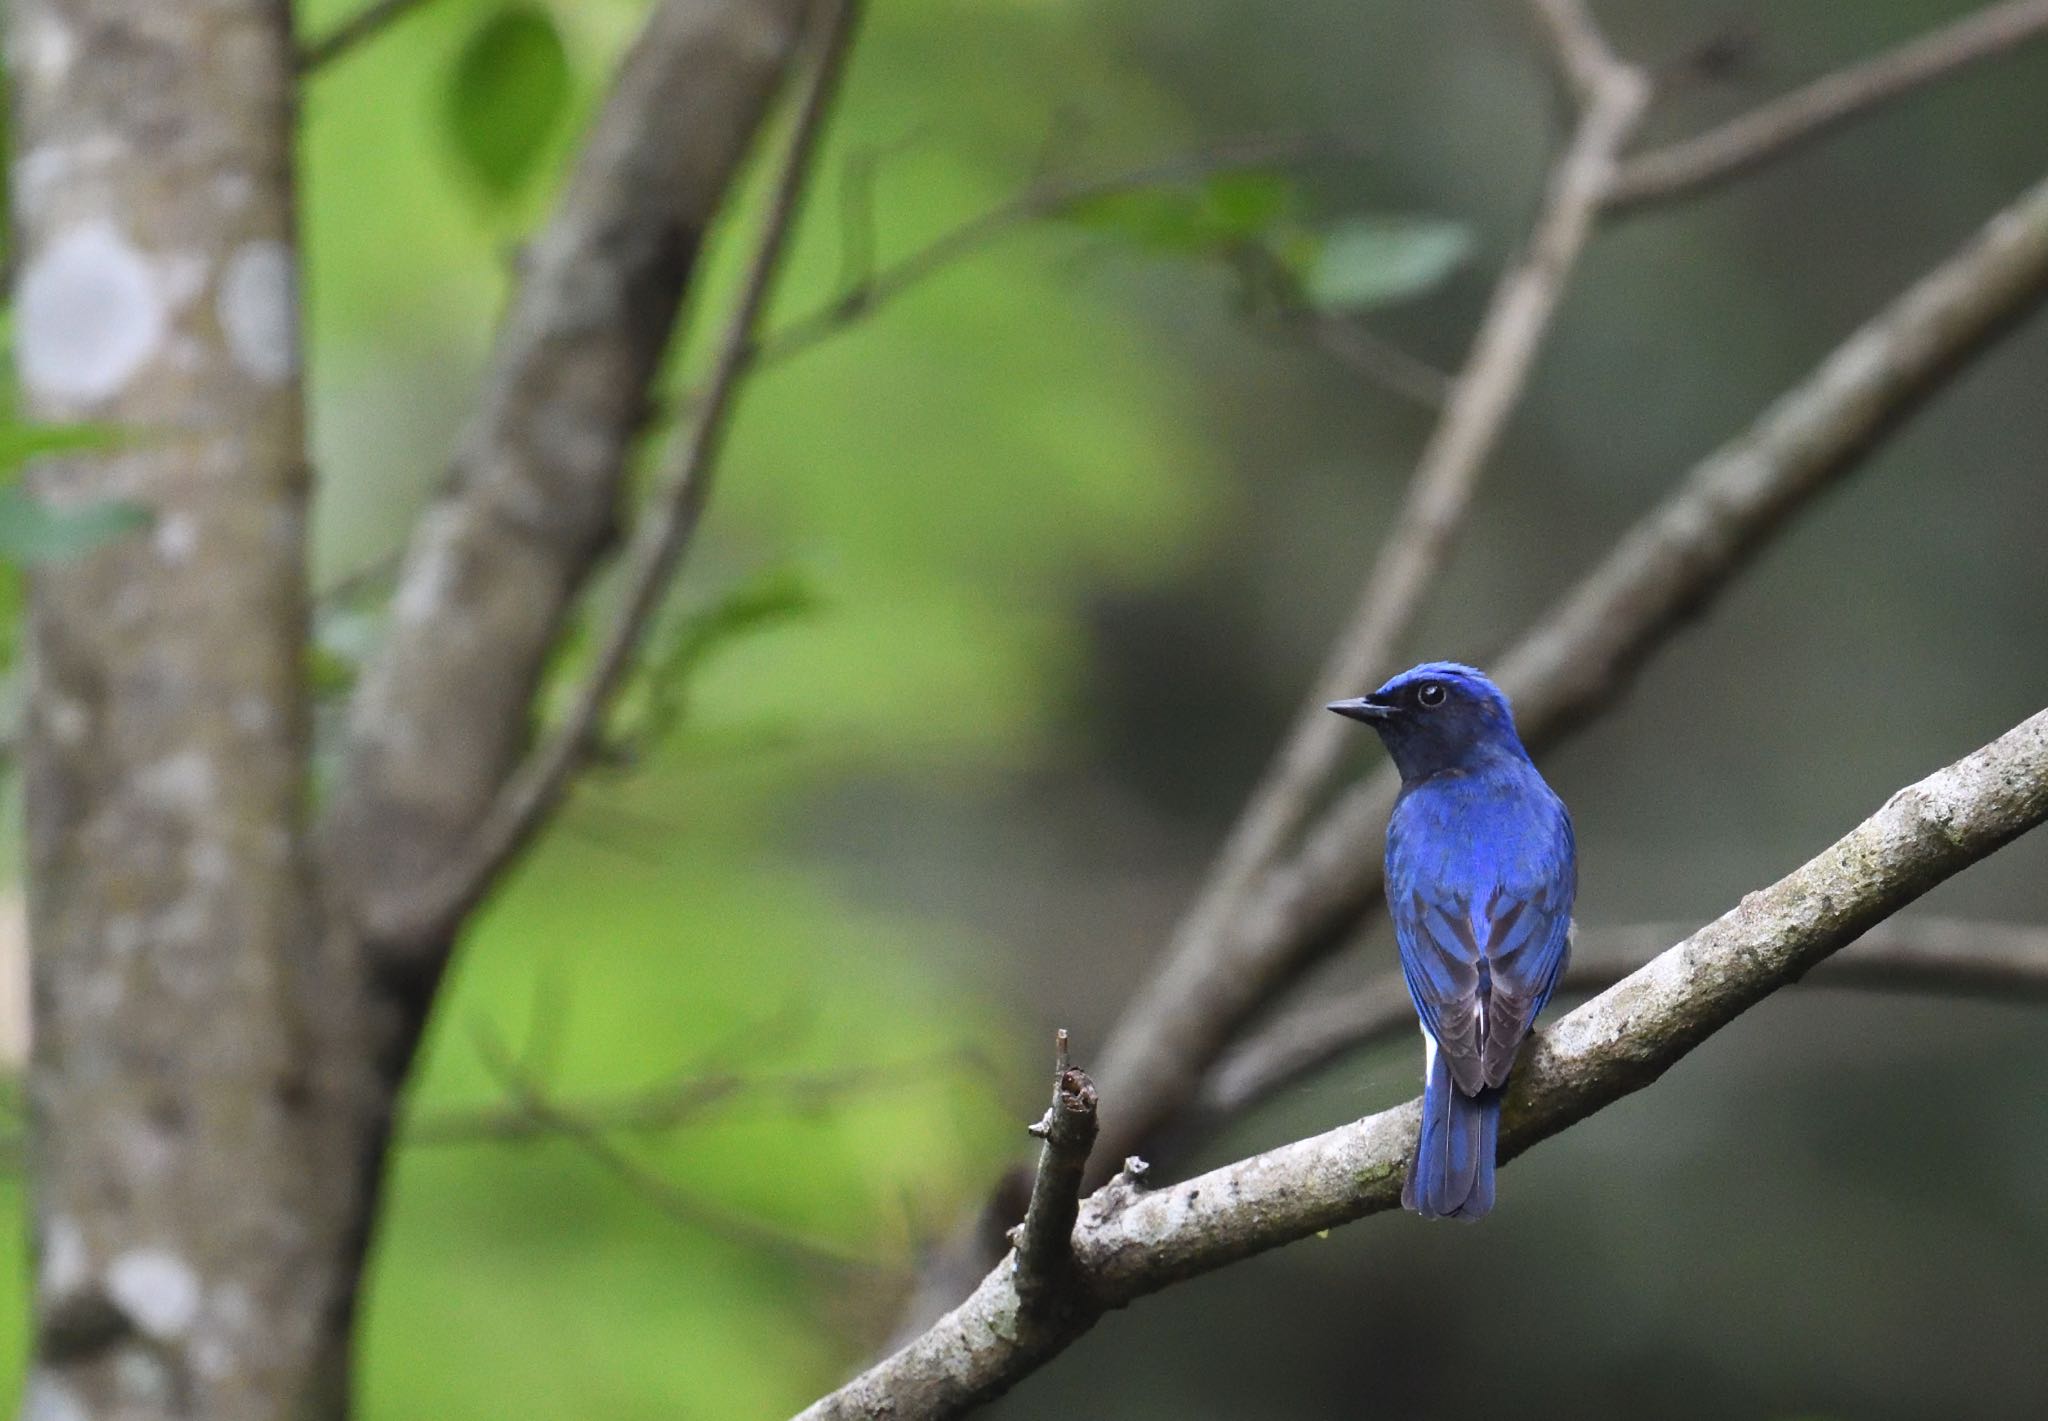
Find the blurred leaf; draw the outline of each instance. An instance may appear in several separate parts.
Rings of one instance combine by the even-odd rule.
[[[123,432],[113,426],[87,424],[47,425],[27,423],[12,419],[0,419],[0,478],[12,474],[35,457],[108,449],[120,441]]]
[[[1469,257],[1473,244],[1469,228],[1441,218],[1352,218],[1331,228],[1312,249],[1302,246],[1289,253],[1299,265],[1303,299],[1317,309],[1325,311],[1358,311],[1419,295],[1441,283]]]
[[[66,558],[85,552],[148,525],[150,517],[147,509],[128,502],[106,502],[74,510],[54,511],[18,488],[0,488],[0,558],[29,563]]]
[[[530,174],[548,138],[564,114],[571,94],[571,74],[562,37],[549,11],[534,5],[509,5],[497,11],[476,30],[458,56],[450,82],[447,114],[452,140],[466,166],[488,191],[502,197],[514,191]]]
[[[352,661],[316,643],[308,648],[306,659],[308,685],[317,700],[337,700],[353,690],[360,668]]]
[[[641,670],[640,725],[627,739],[642,742],[665,738],[682,717],[692,675],[713,653],[737,640],[809,614],[823,602],[811,578],[792,566],[767,569],[736,584],[713,602],[681,617],[657,656],[650,657]]]
[[[823,600],[811,578],[796,567],[771,568],[738,583],[713,603],[688,615],[658,666],[674,674],[682,674],[729,640],[815,611]]]
[[[1293,184],[1278,174],[1255,172],[1222,173],[1191,187],[1148,187],[1090,198],[1067,209],[1066,218],[1080,225],[1117,237],[1154,252],[1175,255],[1207,255],[1254,243],[1286,216],[1293,203]]]

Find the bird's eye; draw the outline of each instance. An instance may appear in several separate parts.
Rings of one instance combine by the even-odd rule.
[[[1447,698],[1446,688],[1439,682],[1425,682],[1417,689],[1416,698],[1418,704],[1426,708],[1435,708],[1441,706]]]

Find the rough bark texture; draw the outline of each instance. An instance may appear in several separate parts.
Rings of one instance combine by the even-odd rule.
[[[1501,1148],[1505,1160],[1654,1080],[1719,1028],[1927,890],[2048,818],[2048,711],[2043,711],[1982,749],[1892,796],[1880,810],[1813,860],[1766,888],[1532,1039],[1517,1069],[1504,1115]],[[1174,1283],[1375,1212],[1395,1208],[1421,1114],[1415,1101],[1156,1192],[1123,1175],[1086,1200],[1074,1239],[1081,1306],[1055,1323],[1022,1308],[1011,1269],[998,1268],[958,1307],[908,1346],[801,1414],[801,1421],[923,1421],[960,1415],[1012,1386],[1086,1330],[1098,1315]]]
[[[274,0],[15,0],[8,17],[16,135],[17,356],[30,413],[41,420],[113,422],[127,431],[121,451],[43,463],[32,486],[54,505],[132,499],[153,514],[151,529],[35,574],[31,602],[31,706],[24,746],[36,1029],[31,1077],[38,1322],[27,1406],[31,1416],[275,1418],[300,1391],[328,1286],[316,1246],[320,1182],[305,1165],[315,1139],[305,996],[319,924],[300,839],[306,718],[301,688],[305,498],[295,318],[288,15]]]

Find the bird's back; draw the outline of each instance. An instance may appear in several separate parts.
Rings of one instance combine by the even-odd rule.
[[[1387,858],[1388,898],[1405,976],[1426,1029],[1447,1055],[1453,1076],[1467,1093],[1503,1084],[1520,1044],[1562,973],[1577,876],[1570,815],[1527,758],[1516,753],[1420,780],[1405,788],[1389,827]]]

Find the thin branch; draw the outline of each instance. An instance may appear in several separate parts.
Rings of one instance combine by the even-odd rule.
[[[1967,66],[2004,55],[2048,33],[2048,0],[2014,0],[1979,11],[1858,65],[1839,70],[1693,138],[1636,156],[1621,165],[1608,202],[1617,212],[1689,195],[1743,174],[1851,120],[1934,83]]]
[[[1884,922],[1818,968],[1806,983],[1826,988],[1986,999],[2003,1002],[2048,1002],[2048,927],[1916,916]],[[1243,1110],[1358,1049],[1414,1034],[1415,1012],[1401,975],[1387,972],[1349,993],[1319,1000],[1287,1015],[1236,1046],[1207,1077],[1194,1108],[1211,1120]],[[1578,933],[1562,991],[1575,994],[1600,991],[1639,968],[1689,931],[1689,924],[1648,924]]]
[[[1653,1081],[1730,1021],[1941,882],[2048,819],[2048,710],[1959,761],[1892,796],[1881,809],[1813,860],[1767,887],[1535,1038],[1516,1070],[1502,1123],[1503,1162]],[[1095,1304],[1052,1325],[1029,1323],[1010,1269],[992,1271],[969,1298],[913,1342],[801,1414],[800,1421],[844,1421],[886,1415],[901,1421],[935,1421],[960,1415],[1006,1390],[1073,1342],[1100,1314],[1178,1282],[1398,1204],[1400,1185],[1420,1120],[1419,1102],[1412,1102],[1155,1192],[1121,1176],[1086,1202],[1073,1242],[1081,1284]]]
[[[366,42],[382,34],[395,22],[423,8],[429,0],[373,0],[354,15],[338,24],[319,38],[300,47],[296,61],[298,74],[309,75],[342,58]]]
[[[1078,1213],[1084,1171],[1097,1134],[1097,1090],[1086,1074],[1069,1066],[1067,1031],[1058,1031],[1052,1101],[1044,1117],[1030,1129],[1043,1143],[1024,1220],[1017,1230],[1015,1242],[1015,1285],[1024,1308],[1037,1315],[1052,1311],[1071,1298],[1073,1260],[1071,1241]]]
[[[1454,382],[1447,374],[1407,351],[1361,327],[1357,322],[1318,311],[1284,312],[1283,322],[1301,326],[1318,349],[1369,383],[1396,394],[1428,410],[1441,410],[1453,394]]]
[[[1420,455],[1403,507],[1388,532],[1349,622],[1338,638],[1278,754],[1252,795],[1169,950],[1168,965],[1131,1004],[1110,1041],[1101,1074],[1118,1103],[1103,1156],[1114,1159],[1135,1148],[1158,1117],[1155,1107],[1189,1088],[1224,1042],[1234,1014],[1212,1009],[1217,1000],[1253,983],[1218,979],[1211,973],[1241,921],[1249,896],[1311,817],[1343,767],[1349,737],[1322,704],[1378,682],[1390,665],[1455,541],[1483,472],[1518,401],[1594,224],[1617,156],[1643,111],[1648,87],[1638,72],[1613,60],[1576,4],[1538,0],[1539,13],[1553,17],[1587,102],[1574,135],[1555,165],[1526,251],[1502,276],[1436,429]],[[1203,1001],[1199,1011],[1184,1010],[1190,992]]]
[[[760,338],[753,355],[760,364],[775,363],[797,355],[1004,238],[1035,223],[1067,213],[1090,202],[1144,188],[1188,181],[1227,172],[1358,150],[1326,135],[1281,134],[1234,139],[1103,176],[1042,176],[1004,200],[948,230],[903,258],[883,266],[823,304]]]
[[[1616,71],[1624,68],[1584,0],[1527,0],[1532,16],[1544,36],[1552,61],[1581,106],[1589,108],[1596,104]]]
[[[562,1139],[573,1144],[656,1210],[687,1226],[702,1229],[808,1269],[884,1271],[887,1264],[784,1229],[687,1194],[614,1143],[601,1130],[551,1101],[541,1086],[522,1071],[501,1044],[486,1034],[478,1038],[479,1055],[504,1090],[511,1106],[533,1118],[536,1134]]]
[[[581,1097],[551,1097],[555,1114],[575,1120],[580,1128],[604,1134],[649,1134],[666,1132],[696,1124],[717,1109],[749,1100],[767,1100],[791,1110],[814,1110],[850,1097],[895,1088],[905,1078],[924,1075],[936,1068],[986,1066],[971,1051],[945,1051],[906,1060],[834,1070],[761,1075],[716,1070],[691,1074],[647,1089]],[[554,1122],[516,1104],[437,1108],[404,1125],[400,1142],[414,1147],[485,1142],[512,1143],[556,1133]]]
[[[605,712],[625,678],[703,514],[734,399],[753,347],[755,325],[773,283],[805,186],[859,9],[854,0],[822,0],[815,13],[815,55],[797,103],[796,117],[737,302],[724,328],[703,398],[675,456],[663,493],[642,520],[627,555],[622,601],[562,724],[507,781],[469,839],[415,892],[371,904],[369,917],[375,934],[384,940],[414,941],[441,936],[482,896],[499,870],[521,849],[568,787],[599,729]]]
[[[2035,308],[2048,288],[2048,182],[2043,182],[1986,225],[1968,244],[1855,333],[1745,432],[1708,458],[1499,663],[1497,680],[1513,695],[1524,740],[1543,748],[1617,703],[1639,664],[1700,612],[1764,544],[1994,339]],[[1327,951],[1379,900],[1382,834],[1398,783],[1384,770],[1344,793],[1309,832],[1297,854],[1258,879],[1229,918],[1187,938],[1141,997],[1122,1057],[1146,1068],[1101,1076],[1118,1105],[1105,1130],[1105,1152],[1126,1153],[1191,1095],[1200,1076],[1242,1024]]]

